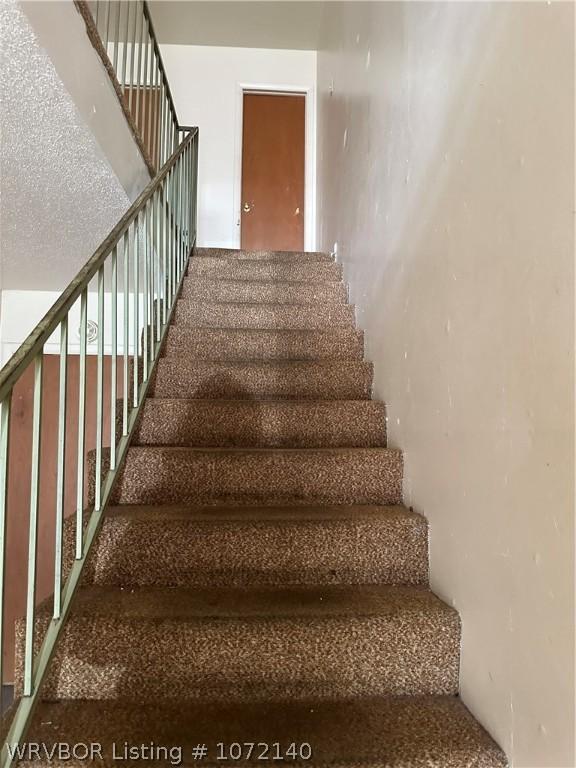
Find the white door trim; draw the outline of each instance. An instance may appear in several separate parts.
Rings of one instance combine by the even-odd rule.
[[[312,251],[316,250],[316,95],[314,87],[293,85],[284,85],[265,83],[237,83],[235,117],[234,176],[234,215],[235,247],[240,248],[241,240],[241,188],[242,154],[243,98],[244,92],[283,93],[299,93],[305,96],[305,187],[304,246],[305,250]]]

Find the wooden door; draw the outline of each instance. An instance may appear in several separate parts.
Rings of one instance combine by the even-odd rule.
[[[241,248],[249,250],[303,250],[304,244],[305,106],[305,96],[300,94],[243,93],[242,187],[241,210]]]

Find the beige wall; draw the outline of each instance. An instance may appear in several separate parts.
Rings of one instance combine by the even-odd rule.
[[[515,766],[573,766],[573,459],[573,263],[574,157],[573,6],[568,3],[352,3],[327,4],[324,42],[318,56],[319,122],[318,208],[320,247],[331,249],[336,241],[362,327],[367,331],[367,356],[375,361],[375,394],[388,402],[391,444],[405,449],[405,500],[428,517],[431,528],[431,573],[433,589],[460,610],[463,621],[461,692],[465,701],[506,750]]]
[[[306,139],[307,151],[306,168],[305,235],[306,247],[312,251],[315,247],[314,193],[315,189],[315,127],[313,121],[315,114],[316,52],[307,50],[285,50],[161,44],[161,51],[174,100],[182,123],[199,127],[201,147],[199,158],[198,229],[198,246],[239,248],[241,214],[242,88],[259,87],[272,90],[297,89],[307,92]],[[202,77],[191,77],[191,73],[202,73]]]

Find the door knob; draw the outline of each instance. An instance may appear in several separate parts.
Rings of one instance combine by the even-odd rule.
[[[252,209],[253,205],[249,204],[250,203],[245,203],[243,206],[243,211],[246,213],[250,212]]]

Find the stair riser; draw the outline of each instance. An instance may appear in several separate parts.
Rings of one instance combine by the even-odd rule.
[[[385,409],[382,403],[349,401],[329,403],[311,403],[249,402],[187,401],[148,399],[144,405],[143,413],[133,440],[133,445],[168,445],[210,447],[282,447],[286,448],[345,447],[382,447],[386,446]]]
[[[220,279],[234,280],[295,281],[342,281],[342,269],[340,265],[334,263],[314,262],[291,263],[256,261],[243,261],[218,258],[190,259],[187,275],[190,278],[201,276],[215,280]]]
[[[116,515],[106,518],[85,571],[84,583],[105,586],[132,587],[158,586],[171,587],[250,587],[300,585],[372,584],[427,584],[427,528],[424,519],[394,517],[385,521],[381,518],[352,520],[223,520],[215,516],[214,521],[186,519],[184,514],[178,517],[136,519]],[[65,527],[64,546],[67,567],[74,557],[75,530],[71,520]]]
[[[184,299],[178,301],[175,311],[175,322],[183,326],[222,328],[287,329],[324,329],[337,327],[354,328],[354,307],[345,304],[303,305],[280,305],[198,302]]]
[[[402,488],[402,455],[398,452],[385,449],[369,449],[349,452],[295,451],[277,452],[219,451],[137,447],[129,450],[124,470],[114,492],[113,503],[128,504],[220,504],[243,505],[364,504],[396,504],[401,502]]]
[[[311,743],[313,750],[313,768],[479,768],[507,768],[507,758],[457,697],[420,697],[410,696],[319,703],[315,701],[248,703],[166,702],[143,705],[132,702],[67,701],[41,704],[27,737],[29,743],[54,745],[65,733],[67,744],[93,743],[102,744],[104,765],[114,764],[114,745],[130,744],[180,745],[186,765],[192,765],[195,745],[207,744],[209,754],[201,761],[203,768],[222,766],[222,760],[218,760],[217,743],[240,744],[258,739],[260,743],[282,745]],[[250,759],[241,761],[245,768],[262,767],[261,752],[254,751]],[[58,768],[80,765],[90,765],[89,761],[73,760],[54,766]],[[32,759],[25,763],[19,762],[20,768],[38,768],[38,762]],[[290,765],[301,768],[307,763],[290,761]],[[40,765],[55,765],[44,760]],[[160,765],[168,768],[168,760]]]
[[[363,359],[363,336],[361,332],[341,330],[325,331],[283,331],[231,330],[206,328],[196,331],[170,326],[163,352],[164,356],[175,356],[216,361],[237,360],[272,360]]]
[[[265,251],[266,250],[254,251],[233,249],[211,248],[195,248],[193,258],[223,258],[232,260],[235,259],[241,261],[253,261],[257,260],[279,262],[283,263],[324,262],[333,263],[334,259],[328,254],[320,252]]]
[[[243,618],[162,619],[72,616],[66,626],[43,691],[44,699],[137,699],[141,701],[178,700],[223,700],[227,702],[275,700],[332,699],[382,695],[457,694],[460,630],[456,613],[392,613],[388,615],[315,617]],[[22,646],[22,630],[20,625],[18,647]]]
[[[327,283],[300,283],[289,282],[279,283],[218,280],[214,281],[201,278],[190,277],[185,279],[182,291],[182,298],[201,301],[230,302],[297,304],[310,304],[331,302],[336,303],[344,303],[348,300],[345,286],[341,282]]]
[[[372,366],[368,362],[341,363],[337,372],[332,365],[297,363],[276,366],[272,364],[212,363],[184,359],[178,360],[163,358],[159,362],[151,387],[150,394],[156,397],[171,398],[212,398],[247,399],[258,397],[289,399],[299,398],[332,400],[337,399],[370,399],[372,384]]]

